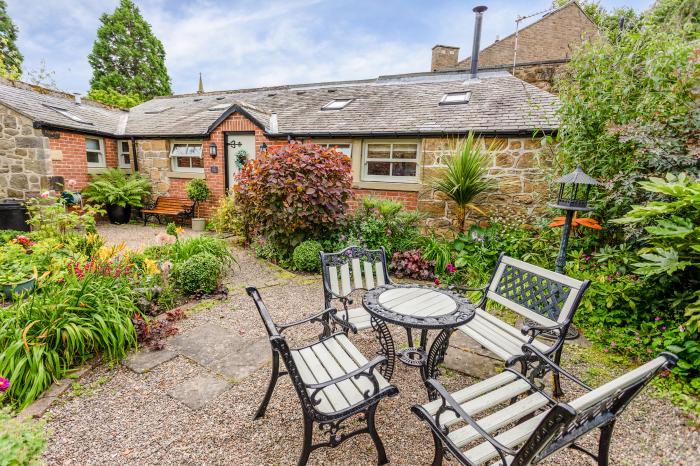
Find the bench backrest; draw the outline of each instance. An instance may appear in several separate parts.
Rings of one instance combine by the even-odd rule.
[[[346,297],[359,288],[368,290],[390,282],[387,269],[386,256],[384,248],[373,250],[352,246],[339,252],[331,253],[320,252],[323,280],[325,304],[326,308],[331,307],[331,301],[339,296]]]
[[[542,459],[570,445],[580,437],[594,429],[601,427],[614,421],[626,407],[661,370],[672,367],[678,359],[674,354],[662,353],[659,357],[583,395],[567,404],[559,403],[545,417],[519,451],[510,466],[523,466],[537,463]]]
[[[187,209],[192,208],[194,202],[187,198],[182,198],[166,196],[159,196],[156,200],[155,207],[156,209],[160,208],[167,209]]]
[[[562,274],[551,271],[501,254],[495,268],[484,299],[496,302],[523,316],[543,326],[551,326],[560,323],[570,322],[583,294],[589,285],[590,281],[579,281]]]

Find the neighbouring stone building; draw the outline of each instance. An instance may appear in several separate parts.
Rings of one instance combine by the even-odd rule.
[[[480,50],[478,64],[478,70],[506,70],[523,80],[551,92],[553,88],[555,76],[564,64],[568,62],[572,54],[583,42],[599,35],[599,29],[576,2],[572,1],[561,7],[547,13],[538,20]],[[431,71],[447,71],[459,69],[469,69],[471,65],[471,57],[459,61],[459,48],[445,45],[435,45],[432,50]],[[488,12],[485,20],[488,21]]]
[[[448,228],[455,219],[455,207],[430,189],[430,179],[444,169],[444,160],[470,130],[481,137],[484,145],[495,147],[489,171],[498,181],[497,187],[477,201],[486,212],[525,220],[541,212],[548,192],[546,168],[551,160],[551,153],[541,146],[541,135],[557,131],[558,98],[505,72],[482,72],[473,80],[466,71],[457,71],[384,76],[375,79],[188,94],[156,98],[126,111],[12,81],[0,81],[0,112],[2,119],[0,146],[0,197],[28,198],[47,188],[59,191],[71,179],[82,189],[92,176],[110,167],[141,173],[153,180],[153,196],[185,197],[185,186],[192,178],[205,178],[213,193],[212,199],[198,206],[200,216],[208,216],[234,182],[241,163],[255,157],[264,157],[283,144],[312,142],[333,147],[351,157],[356,204],[363,195],[399,200],[409,209],[425,212],[429,226]]]

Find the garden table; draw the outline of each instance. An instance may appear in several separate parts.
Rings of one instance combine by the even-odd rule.
[[[406,328],[409,347],[395,352],[393,342],[386,348],[390,354],[385,354],[389,358],[397,358],[405,364],[420,368],[423,381],[437,376],[437,365],[442,362],[449,343],[449,338],[456,328],[470,321],[475,316],[475,306],[465,297],[450,290],[415,284],[385,284],[368,291],[363,295],[363,306],[374,319]],[[426,351],[429,330],[441,330],[431,344],[429,351]],[[418,347],[414,346],[411,332],[414,328],[421,331]]]

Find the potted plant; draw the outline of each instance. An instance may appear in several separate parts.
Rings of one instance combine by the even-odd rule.
[[[3,294],[7,299],[11,299],[13,295],[25,292],[31,292],[35,286],[36,276],[34,268],[29,260],[27,260],[27,254],[23,247],[16,245],[7,245],[0,250],[0,286]]]
[[[82,193],[89,202],[105,206],[110,223],[115,224],[124,224],[130,221],[132,207],[142,207],[144,197],[150,193],[151,185],[150,181],[138,173],[128,175],[118,169],[110,169],[95,177]]]
[[[204,179],[193,179],[186,185],[187,197],[195,203],[195,214],[197,210],[197,204],[210,198],[211,194],[211,191]],[[203,218],[192,218],[192,229],[195,231],[204,231],[206,220]]]

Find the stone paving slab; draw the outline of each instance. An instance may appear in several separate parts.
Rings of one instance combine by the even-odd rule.
[[[227,390],[231,385],[225,381],[212,375],[204,374],[189,379],[183,380],[183,382],[167,392],[168,395],[184,404],[190,408],[196,410],[201,408]]]
[[[204,366],[208,366],[234,353],[240,345],[240,338],[231,330],[212,323],[205,323],[201,325],[176,336],[169,340],[169,345],[173,347],[175,351],[191,359]]]
[[[241,380],[269,361],[271,357],[270,344],[268,338],[264,338],[253,341],[241,341],[234,353],[225,356],[209,365],[208,367],[217,372],[237,381]]]
[[[128,368],[137,373],[144,373],[151,370],[157,366],[172,359],[177,355],[175,352],[165,349],[157,351],[151,351],[143,350],[130,354],[123,362]]]

